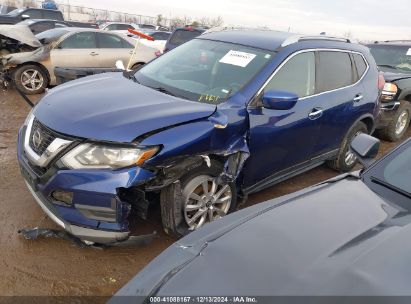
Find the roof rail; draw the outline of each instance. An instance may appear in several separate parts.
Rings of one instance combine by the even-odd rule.
[[[316,36],[303,36],[298,35],[287,38],[281,45],[283,47],[302,41],[311,40],[317,40],[336,41],[350,43],[351,43],[351,40],[346,38],[337,37],[320,35]]]

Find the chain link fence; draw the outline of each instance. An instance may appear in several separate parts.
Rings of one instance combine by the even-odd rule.
[[[158,17],[149,16],[122,12],[99,9],[89,7],[69,5],[69,2],[63,3],[56,1],[58,8],[64,15],[65,19],[70,21],[89,22],[105,21],[126,22],[131,22],[139,24],[143,24],[160,25],[169,27],[171,24],[171,19],[162,18],[158,21]],[[1,4],[19,7],[41,7],[43,1],[39,0],[9,0],[7,1],[0,1]]]

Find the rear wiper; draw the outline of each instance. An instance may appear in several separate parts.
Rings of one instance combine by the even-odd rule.
[[[379,179],[375,177],[371,176],[371,181],[393,191],[402,195],[408,198],[411,198],[411,194],[408,192],[397,187]]]

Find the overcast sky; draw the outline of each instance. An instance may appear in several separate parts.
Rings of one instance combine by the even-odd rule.
[[[60,2],[83,5],[89,7],[100,8],[152,16],[160,14],[168,18],[174,16],[188,16],[199,19],[204,16],[213,17],[222,16],[226,25],[247,26],[245,27],[267,26],[273,29],[287,31],[290,27],[292,32],[311,34],[317,34],[324,31],[331,35],[343,35],[350,31],[355,38],[372,40],[393,39],[411,39],[410,0],[394,0],[390,1],[368,0],[143,0],[63,0]]]

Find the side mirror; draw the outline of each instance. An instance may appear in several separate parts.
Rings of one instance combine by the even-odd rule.
[[[30,19],[30,16],[25,14],[24,13],[21,17],[22,20],[25,20]]]
[[[121,70],[125,70],[125,68],[124,64],[122,60],[117,60],[115,65],[117,69]]]
[[[296,104],[299,98],[296,94],[288,92],[269,90],[271,91],[264,92],[264,94],[262,98],[262,101],[264,108],[276,110],[288,110],[293,108]]]
[[[361,133],[354,138],[351,144],[351,151],[356,155],[360,162],[365,168],[369,167],[372,163],[374,159],[378,154],[380,147],[380,140],[367,134]]]

